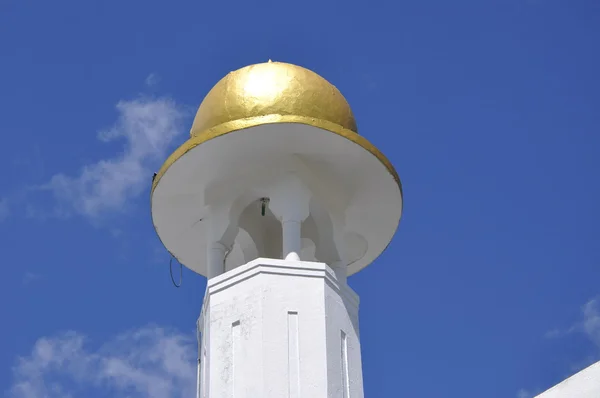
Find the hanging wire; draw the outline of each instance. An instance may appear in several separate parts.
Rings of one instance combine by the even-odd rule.
[[[225,270],[226,265],[226,261],[228,256],[231,252],[234,249],[230,248],[227,248],[227,249],[224,256],[223,261],[223,270]]]
[[[183,264],[179,263],[180,267],[180,279],[179,283],[176,283],[173,276],[172,267],[173,257],[171,257],[169,265],[170,271],[170,275],[173,285],[177,288],[179,288],[181,286],[182,280],[182,265]]]

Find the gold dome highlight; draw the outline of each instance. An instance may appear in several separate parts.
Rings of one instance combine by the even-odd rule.
[[[339,90],[319,75],[303,67],[281,62],[268,62],[244,67],[228,74],[213,87],[200,105],[190,132],[193,138],[223,124],[245,119],[272,116],[292,116],[317,120],[333,123],[353,132],[357,132],[357,127],[351,108]]]

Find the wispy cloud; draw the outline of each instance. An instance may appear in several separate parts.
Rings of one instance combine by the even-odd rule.
[[[582,310],[583,314],[583,319],[582,323],[584,331],[590,340],[600,349],[600,300],[596,298],[589,301],[584,305]]]
[[[48,183],[43,185],[41,189],[50,191],[59,205],[53,211],[53,215],[67,215],[75,213],[94,218],[107,211],[122,211],[128,205],[128,200],[137,196],[149,185],[153,172],[152,167],[157,167],[166,156],[167,149],[171,146],[173,139],[182,132],[182,123],[187,113],[184,109],[171,100],[164,98],[152,99],[143,98],[130,101],[120,101],[116,106],[119,116],[113,127],[99,132],[98,137],[101,142],[109,142],[119,140],[124,141],[124,146],[118,155],[83,166],[78,174],[74,176],[61,173],[53,176]]]
[[[566,329],[553,329],[545,334],[545,338],[558,338],[575,333],[582,333],[600,349],[600,298],[594,298],[585,303],[581,309],[582,315],[581,320],[575,323]]]
[[[534,398],[538,397],[542,392],[543,394],[543,390],[539,389],[532,390],[532,389],[522,389],[517,392],[517,398]]]
[[[533,392],[526,390],[522,389],[517,392],[517,398],[532,398],[535,396]]]
[[[590,355],[582,359],[576,363],[572,363],[569,369],[570,373],[576,373],[587,367],[597,361],[600,354],[600,298],[594,298],[585,303],[581,309],[581,319],[566,329],[554,329],[546,333],[544,337],[551,339],[555,339],[564,337],[568,335],[577,334],[583,335],[593,343],[599,350],[599,351],[590,353]],[[537,396],[536,394],[526,390],[520,390],[517,395],[517,398],[529,398]]]
[[[154,73],[150,73],[145,80],[145,85],[148,87],[152,87],[156,86],[159,82],[160,81],[160,77],[156,74]]]
[[[552,339],[560,338],[573,333],[581,330],[581,325],[577,324],[576,324],[566,329],[560,329],[556,328],[549,331],[544,335],[545,338]]]
[[[10,209],[8,201],[8,199],[4,198],[0,200],[0,222],[7,218],[10,214]]]
[[[37,273],[31,272],[26,272],[23,278],[23,285],[28,285],[37,280],[41,278],[41,275]]]
[[[134,398],[179,398],[195,396],[195,343],[191,337],[157,327],[147,327],[120,335],[95,350],[88,349],[86,337],[76,332],[69,332],[58,336],[40,338],[33,347],[29,355],[18,358],[13,369],[13,382],[11,387],[6,393],[6,398],[61,398],[90,396],[94,392],[103,392],[113,397]]]

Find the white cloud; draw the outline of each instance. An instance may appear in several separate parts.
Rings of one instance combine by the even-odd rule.
[[[558,329],[553,329],[545,334],[545,338],[558,338],[575,333],[583,333],[600,349],[600,298],[594,298],[585,303],[582,308],[582,313],[583,317],[581,321],[577,322],[570,327],[564,330]]]
[[[171,146],[173,139],[181,133],[181,125],[186,113],[170,99],[162,98],[158,99],[141,99],[119,102],[116,107],[119,113],[119,118],[113,127],[98,134],[98,138],[105,143],[119,139],[124,140],[124,147],[119,155],[84,166],[77,176],[69,176],[61,173],[55,175],[42,188],[51,191],[60,205],[54,214],[69,214],[73,212],[93,218],[106,211],[122,211],[130,199],[140,194],[151,182],[153,171],[152,167],[158,167],[167,155],[167,149]]]
[[[590,340],[600,348],[600,302],[597,298],[589,301],[583,306],[583,321],[582,323],[584,331]]]
[[[145,80],[145,83],[147,87],[152,87],[156,85],[157,85],[160,80],[159,76],[154,73],[150,73]]]
[[[544,337],[552,339],[561,338],[576,333],[580,335],[585,335],[600,350],[600,298],[594,298],[585,303],[582,308],[582,319],[566,329],[554,329],[546,333]],[[568,377],[576,373],[598,361],[600,351],[596,352],[591,352],[589,356],[571,364]],[[520,390],[517,395],[517,398],[529,398],[537,395],[525,390]]]
[[[71,332],[49,338],[40,338],[34,345],[30,354],[17,360],[13,370],[13,384],[6,394],[6,398],[81,398],[102,392],[107,393],[114,397],[133,398],[181,398],[194,396],[196,383],[195,342],[191,337],[157,327],[148,327],[120,335],[94,351],[86,347],[86,338],[79,333]]]
[[[0,221],[2,221],[7,218],[10,214],[10,209],[8,201],[8,199],[4,198],[5,199],[0,199]]]
[[[517,398],[533,398],[534,396],[534,394],[529,391],[522,389],[517,392]]]
[[[26,272],[23,278],[23,283],[24,285],[28,285],[37,280],[41,278],[41,275],[37,273],[31,272]]]
[[[517,398],[535,398],[539,396],[543,391],[539,389],[535,390],[528,390],[522,389],[517,392]]]
[[[565,330],[558,329],[554,329],[547,332],[547,333],[543,336],[549,339],[553,339],[560,338],[575,332],[580,331],[580,324],[576,324]]]

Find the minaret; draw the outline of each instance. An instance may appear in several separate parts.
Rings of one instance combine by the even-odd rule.
[[[191,137],[166,160],[153,181],[151,197],[152,218],[157,233],[168,251],[186,267],[208,278],[206,292],[198,325],[201,336],[199,351],[199,398],[363,398],[363,389],[358,317],[359,296],[347,285],[346,277],[358,272],[375,260],[387,246],[395,233],[402,213],[402,192],[399,178],[393,167],[383,154],[358,133],[351,108],[337,88],[312,71],[290,64],[269,61],[231,72],[216,84],[201,103],[191,129]]]

